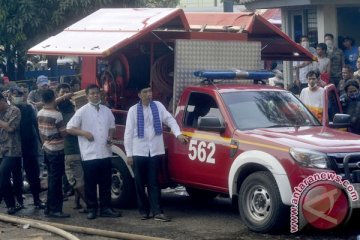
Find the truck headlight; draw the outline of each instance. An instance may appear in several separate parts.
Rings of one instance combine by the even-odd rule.
[[[290,148],[289,152],[292,157],[296,161],[301,165],[306,167],[319,168],[327,168],[327,158],[326,154],[314,150],[299,148]]]

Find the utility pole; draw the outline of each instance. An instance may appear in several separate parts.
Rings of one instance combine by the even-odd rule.
[[[223,2],[223,6],[224,12],[233,12],[233,10],[234,0],[224,0]]]

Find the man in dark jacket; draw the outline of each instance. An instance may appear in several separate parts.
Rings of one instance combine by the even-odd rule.
[[[351,79],[353,80],[348,80],[345,84],[344,88],[345,92],[340,98],[341,104],[342,102],[343,112],[350,115],[351,117],[351,132],[358,134],[360,134],[360,102],[359,85],[358,81]]]
[[[45,203],[42,202],[39,197],[41,187],[40,184],[40,171],[38,159],[38,143],[40,139],[39,137],[37,119],[35,113],[35,111],[31,105],[27,103],[24,95],[20,88],[15,87],[15,88],[10,89],[11,95],[11,103],[18,107],[21,113],[20,130],[21,144],[23,165],[26,175],[28,181],[30,186],[30,190],[33,196],[33,201],[35,208],[41,209],[45,209]]]

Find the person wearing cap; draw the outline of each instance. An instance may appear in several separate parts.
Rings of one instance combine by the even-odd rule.
[[[97,184],[99,187],[100,209],[100,217],[119,217],[122,215],[111,208],[111,185],[112,181],[111,177],[112,159],[112,153],[111,146],[113,135],[115,131],[115,118],[111,110],[107,107],[101,104],[101,98],[100,89],[96,84],[91,84],[86,87],[85,92],[89,102],[77,110],[67,124],[67,133],[78,136],[79,147],[81,156],[84,175],[85,189],[85,195],[88,212],[87,219],[95,219],[97,216],[97,211],[99,206],[97,198]]]
[[[165,153],[162,129],[162,122],[170,127],[177,139],[184,144],[188,144],[188,138],[181,133],[179,126],[174,118],[159,101],[152,101],[152,91],[150,85],[146,85],[138,88],[138,96],[141,100],[129,109],[127,116],[124,137],[124,144],[127,156],[127,163],[134,166],[136,192],[139,211],[141,215],[141,219],[145,220],[150,218],[150,210],[155,220],[166,222],[171,220],[163,212],[160,203],[161,194],[158,181],[158,172],[160,165],[161,158]],[[146,184],[149,197],[146,196],[145,189]]]
[[[36,82],[37,86],[37,89],[30,91],[27,101],[35,107],[38,111],[42,108],[44,104],[42,101],[42,94],[44,91],[45,90],[49,89],[49,82],[48,77],[44,75],[39,75]]]
[[[40,180],[40,169],[38,159],[38,143],[40,139],[37,120],[35,111],[31,105],[27,103],[24,97],[24,93],[20,87],[14,87],[10,88],[11,98],[11,102],[21,111],[20,131],[21,143],[22,155],[23,167],[25,171],[27,180],[30,186],[30,190],[33,197],[33,203],[36,209],[44,209],[46,204],[42,202],[39,197],[41,189]],[[17,195],[18,204],[22,205],[22,196]],[[22,174],[20,170],[20,175],[22,180]]]
[[[11,184],[11,173],[17,171],[15,170],[21,168],[21,150],[20,129],[20,125],[21,115],[20,111],[17,107],[8,104],[3,94],[0,93],[0,192],[5,201],[6,205],[8,214],[15,214],[17,210],[15,207],[15,198],[13,192],[13,188]]]
[[[359,85],[358,81],[354,79],[350,79],[345,83],[344,88],[345,92],[344,94],[340,96],[340,101],[342,105],[343,109],[344,114],[349,114],[351,117],[351,132],[358,134],[360,134],[360,100]]]

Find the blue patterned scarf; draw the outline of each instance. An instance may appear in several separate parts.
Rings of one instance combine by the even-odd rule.
[[[155,135],[161,135],[162,133],[162,128],[159,113],[158,109],[155,103],[156,102],[151,101],[150,103],[150,107],[152,112],[153,118],[153,126],[155,131]],[[137,104],[137,117],[138,137],[140,138],[144,138],[144,128],[145,128],[144,124],[144,120],[143,107],[141,101]]]

